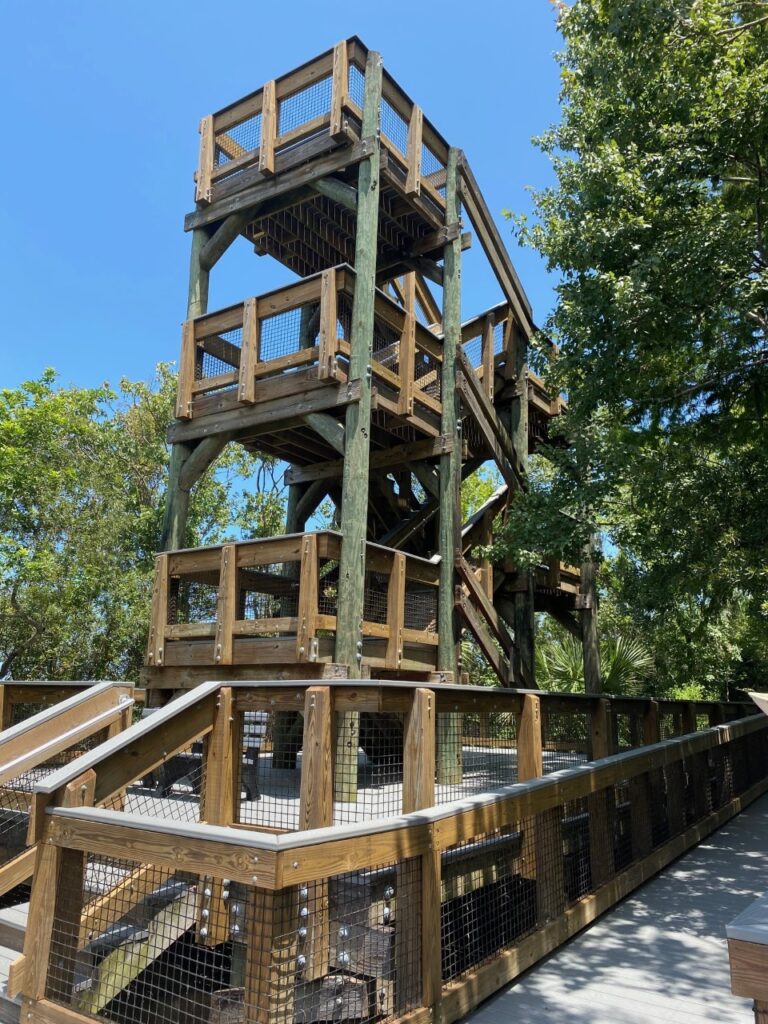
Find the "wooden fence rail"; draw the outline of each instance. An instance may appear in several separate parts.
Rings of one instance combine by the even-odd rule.
[[[490,696],[515,700],[519,709],[519,783],[434,807],[435,717],[488,698],[468,688],[299,686],[220,687],[212,683],[171,706],[38,787],[36,826],[45,840],[39,847],[25,954],[13,966],[8,989],[23,993],[28,1019],[72,1023],[92,1015],[124,1020],[176,1021],[184,1012],[197,1020],[219,1020],[226,1004],[230,1020],[277,1022],[320,1020],[335,1007],[335,1019],[456,1020],[505,982],[522,972],[768,788],[768,720],[757,714],[540,777],[544,767],[541,695],[526,693]],[[271,698],[279,708],[303,707],[304,749],[313,769],[302,781],[302,817],[311,830],[280,834],[233,827],[231,792],[233,715]],[[332,710],[354,707],[400,708],[405,716],[407,814],[386,819],[331,827],[333,799]],[[161,745],[173,751],[201,733],[206,739],[205,821],[188,823],[114,812],[102,805],[136,773],[148,770]],[[592,745],[611,749],[610,704],[590,701]],[[657,702],[642,702],[645,737],[657,737],[660,714]],[[213,983],[199,984],[212,946],[224,966]],[[65,797],[83,778],[89,806],[67,807]],[[683,709],[689,725],[706,709]],[[132,985],[142,971],[146,985]],[[559,713],[554,702],[544,716]]]

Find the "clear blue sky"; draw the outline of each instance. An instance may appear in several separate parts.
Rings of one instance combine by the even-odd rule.
[[[552,180],[548,162],[529,141],[557,118],[558,71],[552,55],[559,47],[550,0],[487,0],[463,5],[333,3],[172,0],[36,0],[0,0],[4,40],[0,79],[3,97],[0,280],[0,386],[14,386],[53,365],[66,385],[149,378],[157,361],[176,359],[186,300],[189,236],[183,233],[183,215],[194,207],[192,175],[197,162],[199,118],[250,91],[354,33],[383,55],[385,65],[451,143],[465,150],[504,235],[540,323],[552,305],[552,282],[536,255],[517,249],[500,210],[529,208],[526,186],[540,187]],[[212,274],[210,309],[252,295],[291,279],[287,270],[255,255],[240,239]],[[470,256],[466,261],[465,317],[501,298]]]

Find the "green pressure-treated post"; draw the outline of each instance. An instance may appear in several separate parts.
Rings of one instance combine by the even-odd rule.
[[[175,550],[183,547],[188,513],[190,492],[188,488],[181,489],[180,478],[184,465],[194,449],[192,446],[182,443],[172,445],[163,527],[159,547],[160,551]],[[187,316],[188,320],[206,314],[208,306],[209,271],[202,268],[200,262],[200,254],[209,237],[208,231],[203,227],[193,231],[191,248]]]
[[[382,89],[382,60],[378,53],[370,51],[366,64],[362,135],[370,144],[370,154],[361,162],[358,174],[357,226],[355,256],[355,288],[351,321],[349,379],[361,381],[360,400],[347,407],[341,517],[342,547],[340,560],[335,659],[337,663],[349,665],[350,678],[360,678],[362,666],[362,625],[364,605],[365,549],[367,530],[372,383],[372,350],[374,323],[379,202],[380,148],[379,136]],[[359,714],[351,711],[343,715],[337,731],[336,799],[356,800]]]
[[[461,339],[461,239],[458,235],[444,246],[443,297],[443,358],[441,376],[441,396],[442,404],[441,431],[444,436],[454,438],[453,450],[441,456],[439,467],[439,492],[440,510],[438,540],[440,567],[438,599],[438,670],[452,673],[453,682],[458,682],[456,648],[459,633],[456,626],[454,562],[459,543],[460,521],[461,442],[459,434],[458,397],[456,386],[456,358]],[[455,783],[461,780],[461,715],[442,715],[438,719],[438,782]],[[446,168],[446,226],[456,224],[460,219],[459,170],[459,150],[450,148]]]

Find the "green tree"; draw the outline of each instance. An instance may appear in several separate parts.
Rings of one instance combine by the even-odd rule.
[[[538,141],[555,166],[557,185],[536,194],[535,222],[517,221],[520,239],[538,249],[560,276],[557,304],[545,327],[560,352],[551,365],[544,368],[550,388],[568,393],[569,410],[559,425],[571,445],[552,451],[552,477],[517,506],[506,545],[541,551],[550,536],[572,557],[595,522],[622,558],[608,583],[636,629],[640,627],[669,679],[680,680],[689,644],[678,645],[680,662],[671,665],[670,635],[690,635],[705,645],[716,634],[743,644],[718,643],[719,686],[737,678],[747,649],[756,675],[768,676],[764,645],[753,643],[766,627],[768,430],[765,411],[768,391],[768,256],[765,231],[768,206],[768,9],[762,0],[578,0],[558,8],[562,36],[562,121]],[[689,661],[688,666],[705,684],[712,671]]]
[[[145,647],[154,559],[162,522],[168,453],[164,437],[172,415],[176,376],[162,364],[152,385],[123,381],[116,392],[106,386],[91,389],[58,387],[52,370],[16,389],[0,391],[0,678],[90,679],[95,678],[136,679]],[[194,490],[190,508],[190,538],[194,544],[216,543],[229,534],[257,535],[274,528],[279,494],[252,495],[243,488],[243,475],[260,469],[256,461],[233,446]]]

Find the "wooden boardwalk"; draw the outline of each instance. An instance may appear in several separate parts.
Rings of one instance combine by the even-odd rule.
[[[728,955],[724,927],[768,888],[768,795],[757,802],[546,960],[513,985],[491,998],[466,1019],[471,1024],[625,1024],[698,1024],[705,1021],[721,1024],[753,1024],[751,1002],[730,995]]]

